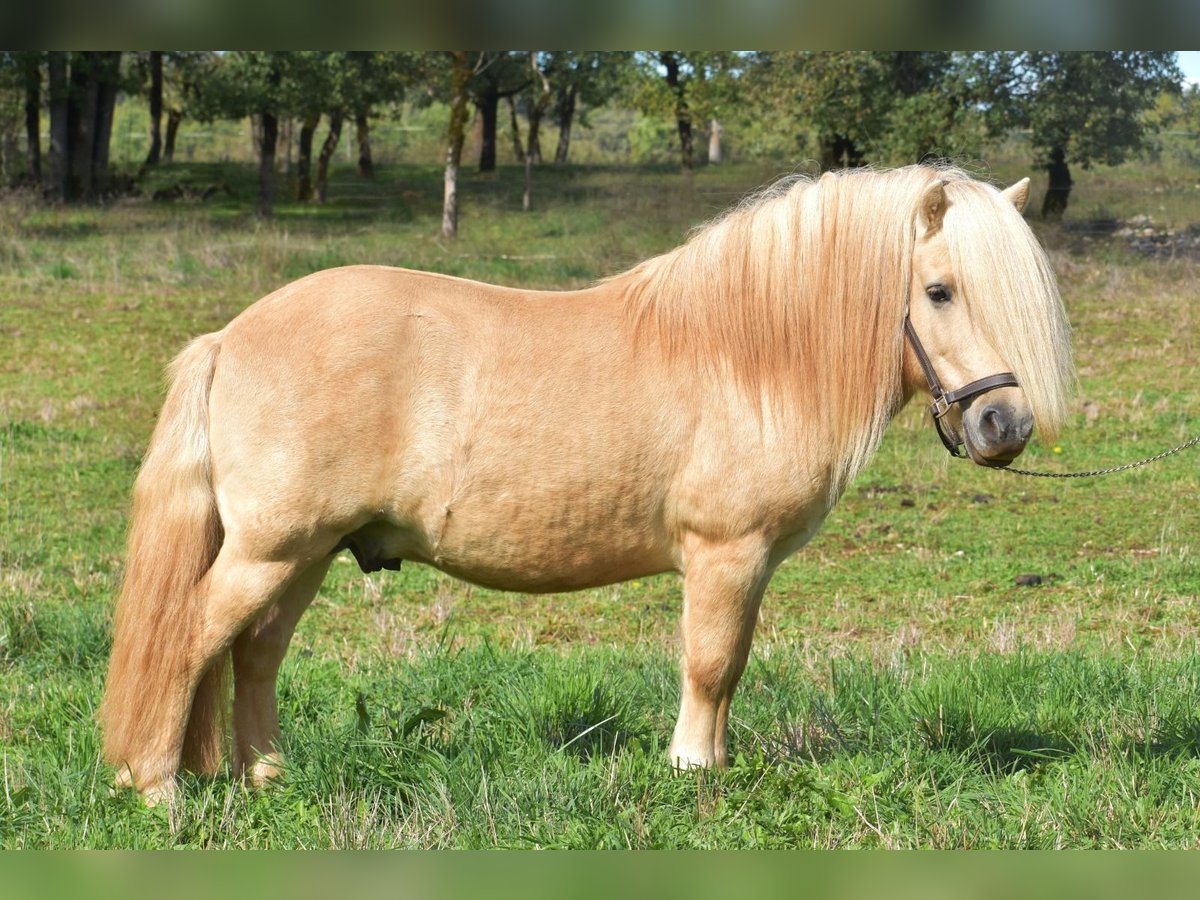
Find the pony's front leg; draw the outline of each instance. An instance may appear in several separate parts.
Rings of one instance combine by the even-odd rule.
[[[686,545],[682,631],[683,652],[681,709],[670,747],[670,759],[676,768],[723,766],[727,764],[726,731],[730,701],[746,664],[762,595],[768,578],[768,546],[760,539],[715,543],[696,538]]]
[[[269,779],[279,774],[281,758],[276,686],[278,671],[300,617],[313,600],[331,564],[333,555],[313,564],[294,580],[279,599],[246,628],[233,642],[234,696],[233,715],[234,737],[234,771],[246,777],[253,786],[260,787]]]

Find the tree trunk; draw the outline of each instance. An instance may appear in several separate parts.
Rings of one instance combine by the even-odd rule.
[[[674,53],[664,52],[659,57],[666,70],[666,81],[676,98],[675,114],[680,141],[682,170],[689,172],[693,169],[694,154],[691,112],[685,96],[685,84],[679,80],[679,63]]]
[[[835,168],[854,168],[862,166],[864,161],[863,153],[852,139],[845,135],[839,135],[820,139],[821,155],[820,161],[823,171]]]
[[[677,109],[677,127],[680,138],[681,156],[681,165],[682,169],[689,172],[693,169],[694,161],[694,146],[692,128],[689,111]]]
[[[543,161],[540,145],[540,124],[549,107],[552,95],[549,81],[544,72],[537,67],[537,53],[531,52],[529,57],[532,70],[535,76],[534,99],[529,112],[529,130],[527,158],[533,163],[539,164]]]
[[[555,163],[563,164],[567,163],[578,89],[573,85],[560,94],[558,123],[560,131],[555,157]]]
[[[177,134],[183,116],[182,111],[173,108],[168,110],[167,126],[163,154],[163,160],[168,163],[172,162],[175,151]]]
[[[551,94],[550,84],[545,74],[537,65],[537,53],[532,51],[529,54],[530,67],[534,76],[534,99],[530,108],[529,150],[525,159],[525,188],[523,196],[523,210],[527,211],[531,210],[532,176],[534,162],[541,162],[540,144],[538,130],[541,119],[549,105]]]
[[[323,144],[318,159],[316,186],[316,194],[318,202],[323,204],[326,200],[327,192],[328,170],[330,162],[339,142],[343,119],[343,113],[339,108],[330,113],[329,131]]]
[[[293,138],[293,119],[289,116],[285,116],[279,123],[278,140],[282,145],[282,153],[278,154],[277,164],[279,173],[286,176],[290,174]]]
[[[299,138],[297,165],[297,180],[296,199],[301,202],[307,202],[311,200],[313,195],[313,188],[311,174],[311,166],[312,148],[315,132],[319,122],[319,114],[314,115],[310,114],[303,120]]]
[[[526,158],[525,150],[521,138],[514,97],[510,96],[507,99],[510,115],[510,124],[512,145],[515,159],[520,163],[524,163]]]
[[[1043,201],[1042,212],[1043,218],[1055,220],[1061,219],[1068,205],[1069,197],[1073,183],[1068,166],[1065,160],[1065,148],[1060,145],[1052,148],[1050,162],[1047,166],[1048,174],[1048,187]]]
[[[522,207],[523,211],[527,212],[531,209],[532,197],[533,171],[533,162],[532,157],[526,155],[524,166],[524,187],[522,199]]]
[[[264,217],[269,217],[272,213],[274,169],[278,131],[278,122],[275,115],[265,110],[260,113],[259,162],[259,181],[260,195],[259,214]]]
[[[109,156],[112,130],[119,85],[120,51],[106,51],[98,55],[96,114],[93,143],[92,164],[92,183],[94,196],[104,192],[109,186]]]
[[[65,197],[68,201],[92,197],[92,160],[98,88],[95,72],[97,51],[83,51],[72,54],[69,78],[67,159],[67,179]]]
[[[494,85],[489,84],[480,98],[478,105],[482,131],[481,135],[479,172],[493,172],[496,167],[496,139],[498,112],[498,108],[500,97],[498,89]]]
[[[723,159],[721,136],[723,132],[723,128],[717,119],[710,119],[709,136],[708,159],[709,164],[717,165],[721,164]]]
[[[361,177],[374,178],[374,169],[371,151],[368,113],[366,109],[357,111],[355,116],[356,132],[359,153],[358,160],[358,173]]]
[[[69,159],[69,98],[68,53],[64,51],[50,51],[48,55],[48,81],[50,124],[50,142],[48,163],[49,175],[49,195],[53,200],[62,201],[66,200]]]
[[[530,109],[529,118],[529,126],[527,142],[527,156],[535,164],[541,164],[543,160],[540,144],[540,125],[544,112],[540,105],[535,103]]]
[[[161,124],[163,104],[163,51],[150,51],[151,82],[149,100],[150,128],[150,148],[145,162],[145,166],[157,165],[160,161],[162,153],[162,143]]]
[[[41,85],[40,56],[31,54],[25,60],[25,115],[28,173],[31,180],[35,184],[40,183],[42,175],[41,167],[40,119]]]
[[[8,184],[13,177],[13,170],[18,157],[22,155],[18,149],[17,132],[13,129],[4,128],[0,133],[0,184]]]
[[[452,61],[450,115],[449,119],[447,161],[444,178],[444,193],[442,227],[442,237],[453,238],[457,237],[458,206],[457,201],[457,181],[463,147],[468,110],[467,86],[472,73],[472,68],[466,51],[451,51]]]

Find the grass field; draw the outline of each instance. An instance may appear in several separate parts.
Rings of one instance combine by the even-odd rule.
[[[664,757],[678,700],[675,630],[681,595],[677,578],[660,577],[572,595],[519,596],[476,589],[414,565],[397,574],[365,575],[341,559],[300,627],[280,679],[288,771],[272,789],[254,794],[229,778],[187,780],[177,807],[146,809],[132,796],[109,794],[94,718],[107,657],[110,604],[119,579],[130,486],[161,399],[161,368],[191,335],[217,329],[260,295],[311,270],[357,261],[401,265],[532,287],[581,286],[681,241],[689,228],[783,171],[765,165],[702,170],[688,180],[669,170],[585,167],[538,171],[533,214],[520,213],[521,170],[466,177],[461,240],[437,239],[441,172],[432,167],[384,168],[373,184],[337,169],[326,208],[283,205],[267,224],[250,217],[254,175],[247,167],[181,164],[155,177],[190,184],[227,183],[232,191],[207,202],[131,199],[102,208],[48,209],[11,195],[0,206],[0,847],[1107,847],[1200,845],[1200,657],[1197,653],[1200,532],[1199,450],[1101,481],[1029,480],[948,459],[917,404],[897,418],[880,452],[809,547],[779,569],[764,603],[753,655],[734,710],[731,769],[670,777]],[[1200,188],[1192,171],[1130,166],[1081,174],[1065,225],[1043,228],[1073,324],[1081,380],[1074,414],[1057,447],[1033,444],[1023,463],[1048,470],[1092,469],[1151,454],[1200,432],[1196,258],[1145,258],[1118,235],[1090,233],[1083,220],[1141,215],[1177,229],[1200,222]],[[996,178],[1013,181],[1020,165],[996,163]]]

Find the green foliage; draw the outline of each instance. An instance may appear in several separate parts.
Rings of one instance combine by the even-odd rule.
[[[679,157],[678,136],[676,126],[672,120],[658,116],[644,114],[639,112],[635,116],[627,134],[628,146],[628,159],[636,165],[655,164],[663,164],[674,161]]]
[[[1174,161],[1190,165],[1200,165],[1200,145],[1196,140],[1200,133],[1200,85],[1191,84],[1181,92],[1169,91],[1159,95],[1152,110],[1146,113],[1147,128],[1154,136],[1150,147],[1155,158],[1161,154],[1169,155]]]
[[[1032,131],[1032,143],[1044,164],[1053,148],[1063,148],[1068,160],[1086,167],[1099,163],[1115,166],[1146,145],[1148,127],[1157,123],[1145,115],[1163,92],[1178,92],[1181,78],[1173,53],[1158,51],[1024,51],[980,55],[977,61],[992,92],[990,112],[993,130],[1026,127]]]
[[[647,114],[673,117],[681,100],[686,104],[696,122],[723,115],[727,105],[737,99],[734,81],[739,71],[739,59],[730,51],[661,51],[636,53],[632,59],[633,65],[625,70],[624,98],[636,109]],[[679,89],[672,88],[664,76],[666,56],[672,56],[679,68]]]
[[[320,114],[340,107],[351,111],[400,102],[408,85],[430,73],[424,55],[412,52],[322,51],[230,51],[204,59],[205,73],[195,79],[198,86],[190,114],[202,121],[218,118],[239,118],[267,110],[278,116]]]
[[[905,164],[933,157],[972,162],[1017,132],[1027,135],[1035,162],[1043,165],[1054,146],[1064,147],[1068,162],[1114,164],[1142,151],[1171,153],[1180,161],[1195,160],[1194,146],[1178,134],[1155,138],[1158,131],[1195,131],[1194,101],[1178,93],[1179,74],[1172,53],[1141,51],[801,51],[749,52],[668,50],[624,52],[534,51],[551,90],[540,137],[546,158],[569,109],[574,111],[573,161],[639,164],[670,161],[666,138],[679,145],[678,121],[690,121],[698,148],[710,119],[720,120],[727,159],[777,160],[804,167],[862,163]],[[198,161],[228,161],[244,154],[229,147],[244,117],[269,112],[281,119],[304,119],[338,110],[376,117],[372,153],[381,164],[421,152],[420,161],[440,161],[444,154],[450,57],[432,51],[165,51],[164,56],[164,108],[172,122],[184,118],[180,154]],[[149,129],[144,113],[148,53],[125,52],[122,63],[122,90],[112,160],[134,172],[145,158]],[[0,52],[0,167],[10,183],[24,173],[23,68],[30,51]],[[477,96],[487,83],[503,91],[519,89],[517,111],[529,118],[542,87],[531,75],[527,51],[477,51],[470,54]],[[605,123],[632,121],[636,134],[586,133],[595,118]],[[48,99],[42,62],[43,134]],[[503,164],[510,141],[500,140],[496,150]],[[675,83],[667,83],[668,59],[676,69]],[[405,117],[426,133],[409,135]]]
[[[972,158],[979,154],[983,138],[977,97],[968,70],[969,54],[936,51],[786,51],[757,54],[744,73],[745,114],[752,119],[768,118],[795,135],[805,134],[796,123],[807,123],[816,133],[822,165],[853,164],[864,161],[897,165],[917,162],[929,157]]]
[[[553,117],[562,113],[561,106],[566,100],[568,94],[573,92],[578,108],[576,114],[581,125],[586,125],[588,109],[609,104],[619,96],[623,86],[629,79],[635,55],[628,51],[547,51],[539,53],[539,65],[550,82],[554,98],[550,113]]]
[[[665,50],[654,53],[640,52],[633,55],[633,65],[626,69],[624,99],[642,114],[662,119],[678,131],[683,168],[692,168],[694,135],[703,133],[710,119],[723,115],[724,110],[734,106],[737,90],[735,84],[740,62],[736,54],[728,51],[685,51]]]

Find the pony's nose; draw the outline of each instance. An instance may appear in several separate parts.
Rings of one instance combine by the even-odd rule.
[[[997,444],[1026,443],[1031,433],[1032,424],[1027,417],[1013,416],[1011,410],[994,406],[988,406],[981,415],[980,430],[982,436],[988,444]]]
[[[1006,461],[1013,459],[1023,450],[1031,435],[1033,423],[1031,416],[1019,413],[1006,403],[993,403],[986,406],[980,413],[975,430],[977,439],[974,445],[981,455],[991,460]]]

